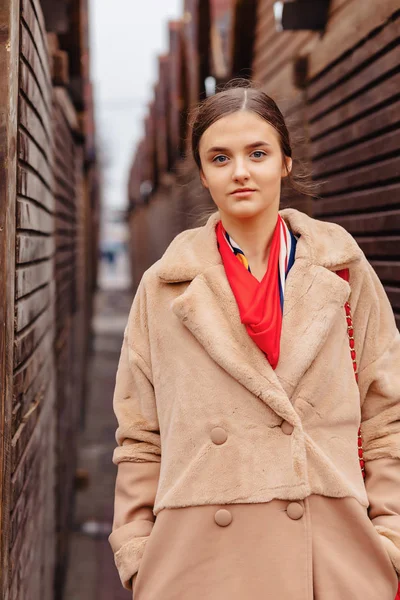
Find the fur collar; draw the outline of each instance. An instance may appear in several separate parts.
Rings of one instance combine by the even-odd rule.
[[[296,260],[304,259],[311,264],[322,266],[330,270],[338,270],[349,266],[352,262],[360,259],[364,254],[354,239],[344,228],[337,224],[318,220],[292,208],[280,210],[279,213],[293,233],[301,236],[297,243],[296,254]],[[165,282],[179,282],[190,281],[210,267],[221,264],[221,260],[216,241],[215,227],[219,219],[219,212],[215,212],[210,217],[205,226],[194,229],[184,231],[175,238],[167,249],[157,265],[157,275]]]

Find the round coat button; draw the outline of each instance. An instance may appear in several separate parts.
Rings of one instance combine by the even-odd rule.
[[[226,442],[227,438],[227,433],[223,428],[219,427],[216,427],[211,430],[211,434],[210,434],[212,442],[215,444],[220,445]]]
[[[294,429],[294,428],[291,424],[286,421],[283,421],[282,425],[281,423],[281,429],[283,433],[287,435],[291,435]]]
[[[232,521],[232,516],[230,512],[228,510],[224,509],[219,509],[215,514],[215,520],[216,524],[222,527],[228,526]]]
[[[296,502],[291,502],[287,507],[287,514],[291,519],[296,520],[300,519],[303,516],[304,512],[304,508],[300,503]]]

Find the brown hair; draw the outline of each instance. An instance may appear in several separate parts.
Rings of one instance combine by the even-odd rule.
[[[257,88],[247,80],[237,79],[231,81],[215,94],[205,99],[196,107],[191,119],[191,145],[193,157],[197,167],[201,170],[201,163],[199,151],[200,140],[204,132],[214,123],[223,117],[236,112],[244,110],[257,114],[275,128],[279,136],[281,150],[284,163],[286,164],[286,158],[292,158],[292,147],[289,132],[282,114],[274,100],[261,90]],[[285,179],[290,187],[295,191],[306,196],[316,196],[315,191],[318,186],[313,182],[304,164],[297,161],[296,167]]]

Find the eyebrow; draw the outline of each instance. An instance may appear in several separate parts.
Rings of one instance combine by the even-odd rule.
[[[261,146],[272,146],[268,142],[260,140],[246,145],[244,149],[249,149]],[[221,147],[215,146],[207,150],[207,153],[222,152],[226,152],[230,149],[223,147]]]

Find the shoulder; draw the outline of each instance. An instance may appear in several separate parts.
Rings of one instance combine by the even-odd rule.
[[[332,270],[336,270],[347,267],[352,263],[356,262],[363,258],[364,254],[354,238],[346,229],[339,224],[328,221],[324,221],[308,215],[296,209],[288,208],[279,212],[291,230],[298,239],[296,254],[296,258],[304,258],[312,263],[320,265]]]
[[[182,267],[187,265],[188,260],[193,252],[193,249],[196,245],[196,239],[203,228],[199,227],[192,229],[188,229],[181,232],[172,240],[164,252],[162,256],[145,271],[142,278],[142,283],[145,287],[159,283],[160,279],[166,281],[179,280]]]
[[[138,287],[136,294],[144,299],[150,292],[154,293],[155,289],[163,286],[164,283],[168,283],[190,281],[198,272],[202,268],[204,261],[207,261],[207,251],[212,246],[213,230],[212,223],[213,219],[210,219],[206,225],[190,229],[184,230],[174,237],[160,258],[149,267],[143,274]]]
[[[393,320],[393,312],[386,292],[375,269],[375,265],[370,263],[356,239],[340,224],[333,222],[320,220],[294,209],[284,209],[281,214],[295,234],[300,236],[297,243],[296,258],[304,258],[312,263],[320,265],[333,271],[349,268],[349,282],[351,290],[351,297],[354,307],[364,320],[372,320],[374,315],[381,316],[385,313],[389,320]]]
[[[203,271],[208,267],[221,261],[217,245],[215,229],[220,217],[218,212],[214,212],[208,219],[206,224],[200,227],[183,231],[174,238],[162,256],[150,269],[150,276],[158,277],[162,281],[168,283],[174,283],[190,281]]]

